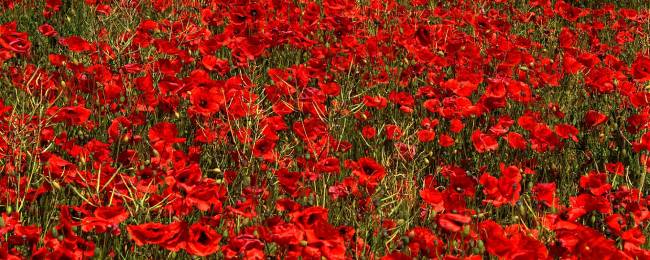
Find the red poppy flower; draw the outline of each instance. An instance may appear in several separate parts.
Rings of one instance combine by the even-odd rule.
[[[624,175],[625,167],[621,162],[617,162],[615,163],[609,163],[605,164],[605,168],[607,172],[612,173],[619,176],[623,176]]]
[[[643,56],[638,55],[636,59],[632,65],[632,71],[634,79],[641,82],[650,81],[650,58]]]
[[[207,256],[216,253],[220,248],[219,243],[220,245],[221,235],[214,230],[208,226],[203,225],[198,223],[194,223],[189,229],[187,237],[185,249],[189,254],[199,256]]]
[[[360,184],[368,187],[369,189],[373,190],[384,177],[386,173],[385,170],[381,165],[371,158],[367,157],[362,157],[357,161],[352,173],[359,178],[359,182]]]
[[[17,22],[10,22],[4,24],[0,26],[0,47],[4,48],[13,52],[22,54],[29,53],[32,44],[29,40],[27,33],[21,32],[16,31]],[[4,60],[11,57],[3,57],[0,60]],[[13,55],[10,56],[13,57]]]
[[[72,36],[65,38],[61,38],[60,43],[64,46],[68,47],[68,49],[74,52],[83,52],[92,50],[92,45],[88,42],[82,38],[78,36]]]
[[[429,130],[425,129],[424,130],[420,130],[417,132],[418,140],[421,142],[430,142],[434,140],[436,135],[435,136],[435,132],[433,130]]]
[[[555,195],[556,189],[556,183],[537,183],[533,188],[533,192],[535,195],[535,199],[540,202],[544,203],[548,207],[557,208],[559,204],[559,198]]]
[[[150,128],[148,133],[149,141],[152,143],[160,142],[168,144],[172,144],[185,141],[185,138],[177,138],[178,132],[175,124],[167,122],[163,122],[155,125]]]
[[[274,150],[277,142],[269,138],[263,138],[257,141],[256,141],[253,147],[253,155],[256,157],[261,158],[267,161],[273,161],[275,158],[275,154]]]
[[[457,119],[452,119],[450,122],[450,130],[454,133],[458,133],[462,131],[462,130],[465,126],[461,120]]]
[[[601,113],[597,111],[593,110],[589,110],[585,115],[584,119],[587,127],[592,128],[601,124],[607,121],[608,117]]]
[[[49,37],[53,37],[58,35],[58,32],[49,24],[45,23],[38,27],[39,32],[44,36]]]
[[[264,248],[264,243],[254,236],[250,234],[242,234],[238,236],[228,240],[228,244],[222,249],[225,259],[242,259],[240,258],[249,259],[265,259]]]
[[[444,251],[445,245],[444,241],[439,238],[429,229],[422,227],[416,227],[406,232],[406,234],[410,239],[408,243],[408,246],[413,256],[417,256],[422,255],[429,258],[435,258],[440,255]]]
[[[157,223],[149,223],[137,225],[131,225],[127,226],[127,230],[131,238],[138,246],[142,246],[146,244],[154,244],[159,245],[171,251],[176,251],[185,248],[185,235],[187,224],[184,222],[174,222],[168,225]]]
[[[474,147],[478,153],[483,153],[487,151],[493,151],[497,150],[499,145],[495,137],[489,134],[485,134],[481,132],[481,131],[477,129],[472,133],[471,138]]]
[[[56,119],[58,121],[65,121],[71,124],[76,125],[80,125],[85,123],[89,118],[91,114],[91,110],[90,110],[80,105],[79,106],[69,107],[65,107],[60,110],[57,114]]]
[[[480,178],[480,182],[483,186],[483,193],[487,196],[483,201],[487,203],[490,203],[497,207],[507,203],[513,205],[519,200],[521,189],[521,184],[520,184],[522,177],[517,167],[512,166],[506,167],[502,163],[501,168],[502,176],[499,178],[494,177],[487,173],[484,173]]]
[[[419,193],[422,198],[422,200],[432,207],[433,211],[440,212],[444,210],[444,199],[443,194],[435,189],[431,188],[425,188],[427,189],[422,189]]]
[[[220,213],[222,205],[222,200],[223,200],[227,191],[224,187],[214,184],[203,184],[191,187],[188,192],[186,199],[187,203],[196,207],[202,211],[207,211],[212,208],[215,211]]]
[[[225,98],[221,92],[215,87],[208,88],[206,87],[197,87],[192,89],[191,93],[190,102],[192,103],[191,110],[201,115],[205,116],[209,116],[219,111],[225,104]]]
[[[361,132],[364,138],[368,139],[372,139],[376,135],[376,131],[374,127],[370,126],[367,126],[363,127]]]
[[[121,206],[117,205],[116,206],[102,207],[98,207],[94,212],[94,216],[84,218],[82,222],[82,231],[89,232],[93,230],[99,233],[103,233],[107,231],[114,231],[115,236],[120,234],[119,229],[117,225],[125,220],[129,217],[129,213]]]
[[[451,232],[458,232],[462,230],[464,224],[466,224],[470,223],[471,219],[471,217],[463,215],[450,213],[444,213],[439,216],[437,221],[440,226],[444,229]]]
[[[399,140],[403,134],[401,129],[399,126],[390,124],[386,126],[386,135],[388,140]]]
[[[455,140],[450,136],[442,133],[438,139],[438,143],[443,147],[449,147],[455,144]]]
[[[610,191],[611,185],[607,183],[607,175],[603,173],[592,172],[585,176],[581,176],[579,183],[582,188],[587,189],[593,194],[598,196],[606,193]]]
[[[577,136],[579,132],[577,128],[571,125],[565,124],[559,124],[555,126],[555,131],[557,135],[565,139],[571,138],[574,142],[578,142],[579,141],[577,137]]]
[[[319,172],[330,173],[336,173],[340,172],[340,164],[339,160],[335,157],[329,157],[321,159],[315,166]]]

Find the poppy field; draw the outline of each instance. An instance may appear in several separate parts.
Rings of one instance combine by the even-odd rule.
[[[0,0],[0,259],[585,259],[650,259],[650,207],[650,2],[646,0],[609,1],[595,0],[458,0],[452,1],[410,0]]]

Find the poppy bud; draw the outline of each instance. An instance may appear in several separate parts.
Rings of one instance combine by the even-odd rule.
[[[484,243],[482,240],[478,240],[477,242],[477,246],[481,253],[485,250]]]
[[[523,204],[518,202],[519,206],[518,204],[519,213],[523,216],[527,215],[525,214],[527,213]]]
[[[62,189],[61,188],[60,184],[56,181],[52,181],[51,185],[53,185],[51,186],[58,190],[58,189]]]
[[[13,207],[11,205],[7,205],[6,208],[6,210],[7,214],[11,214],[13,211]]]
[[[461,233],[463,237],[465,237],[469,235],[471,230],[470,231],[470,226],[468,225],[464,225],[462,233]]]

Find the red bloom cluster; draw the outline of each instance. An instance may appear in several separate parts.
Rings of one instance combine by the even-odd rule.
[[[184,0],[112,1],[98,0],[72,1],[0,1],[0,33],[0,258],[5,259],[119,258],[135,254],[150,258],[204,256],[228,259],[480,259],[490,257],[502,259],[650,259],[648,242],[650,170],[650,5],[559,0],[401,1]]]

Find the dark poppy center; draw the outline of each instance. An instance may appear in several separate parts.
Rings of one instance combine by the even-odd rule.
[[[244,15],[237,15],[236,18],[239,22],[245,22],[246,20],[246,16]]]
[[[199,101],[199,106],[203,108],[205,108],[208,104],[207,100],[203,99]]]
[[[362,168],[363,172],[367,175],[372,175],[374,173],[374,169],[372,167],[368,166],[363,166]]]
[[[201,231],[199,237],[197,241],[201,244],[208,244],[206,243],[210,242],[210,238],[206,235],[206,233],[202,231],[202,233]]]
[[[306,225],[307,224],[310,225],[315,223],[318,219],[318,218],[317,214],[312,214],[308,217]]]

